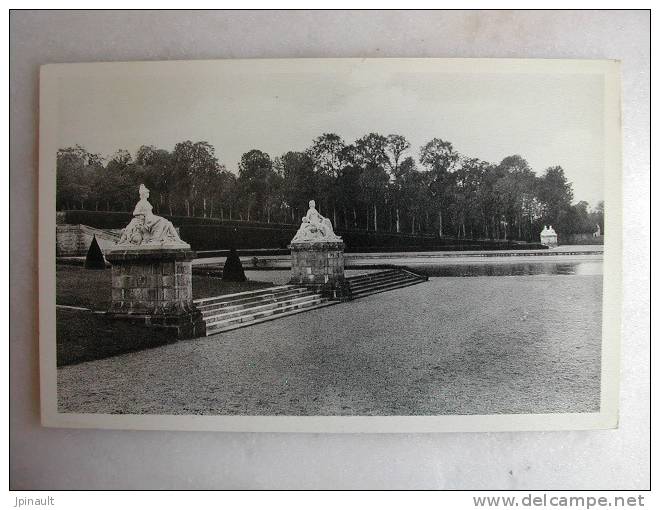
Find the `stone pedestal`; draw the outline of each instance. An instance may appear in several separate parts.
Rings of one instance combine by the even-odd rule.
[[[130,248],[119,247],[106,253],[106,258],[112,265],[112,302],[108,313],[115,318],[144,321],[151,326],[176,329],[178,338],[190,338],[205,335],[205,326],[200,313],[193,305],[192,288],[192,263],[195,253],[187,248],[150,248],[142,247]]]
[[[344,243],[340,241],[316,241],[312,242],[292,242],[289,247],[291,251],[291,271],[290,284],[304,285],[333,298],[340,298],[344,296],[346,287],[344,273]]]

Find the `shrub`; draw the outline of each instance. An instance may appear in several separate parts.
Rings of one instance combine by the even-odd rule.
[[[224,265],[222,277],[224,281],[239,282],[247,281],[246,279],[241,261],[235,248],[232,247]]]
[[[104,270],[106,267],[104,256],[102,252],[94,235],[89,249],[86,258],[84,267],[85,269]]]

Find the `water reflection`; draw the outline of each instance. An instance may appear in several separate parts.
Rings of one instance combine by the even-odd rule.
[[[430,277],[465,277],[488,276],[527,276],[550,275],[603,275],[603,264],[601,260],[584,262],[554,263],[523,263],[471,264],[437,265],[410,266],[413,270]]]

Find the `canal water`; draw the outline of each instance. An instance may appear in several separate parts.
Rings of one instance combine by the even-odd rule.
[[[406,265],[413,271],[431,277],[483,277],[487,276],[498,277],[537,276],[603,276],[603,261],[573,261],[571,262],[556,262],[503,263],[463,264],[440,264]],[[245,274],[249,280],[258,281],[266,281],[281,284],[287,283],[291,272],[287,269],[277,270],[246,270]],[[352,268],[348,267],[345,273],[347,277],[384,270],[386,268]]]
[[[474,264],[436,265],[428,264],[417,266],[408,266],[414,271],[430,277],[454,277],[515,276],[562,275],[596,276],[603,274],[603,261],[585,261],[583,262],[570,262],[550,263],[546,262],[485,264]]]

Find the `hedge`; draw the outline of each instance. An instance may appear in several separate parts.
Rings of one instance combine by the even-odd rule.
[[[298,225],[270,224],[266,223],[222,220],[214,218],[164,216],[178,228],[182,239],[190,244],[194,250],[265,249],[286,249],[297,230]],[[354,230],[347,231],[337,230],[337,234],[343,238],[348,252],[409,251],[448,251],[481,250],[539,249],[546,248],[538,243],[528,243],[515,241],[458,239],[428,234],[416,234]],[[96,228],[109,229],[124,228],[132,218],[132,213],[119,212],[79,211],[58,212],[58,223],[81,224]]]

